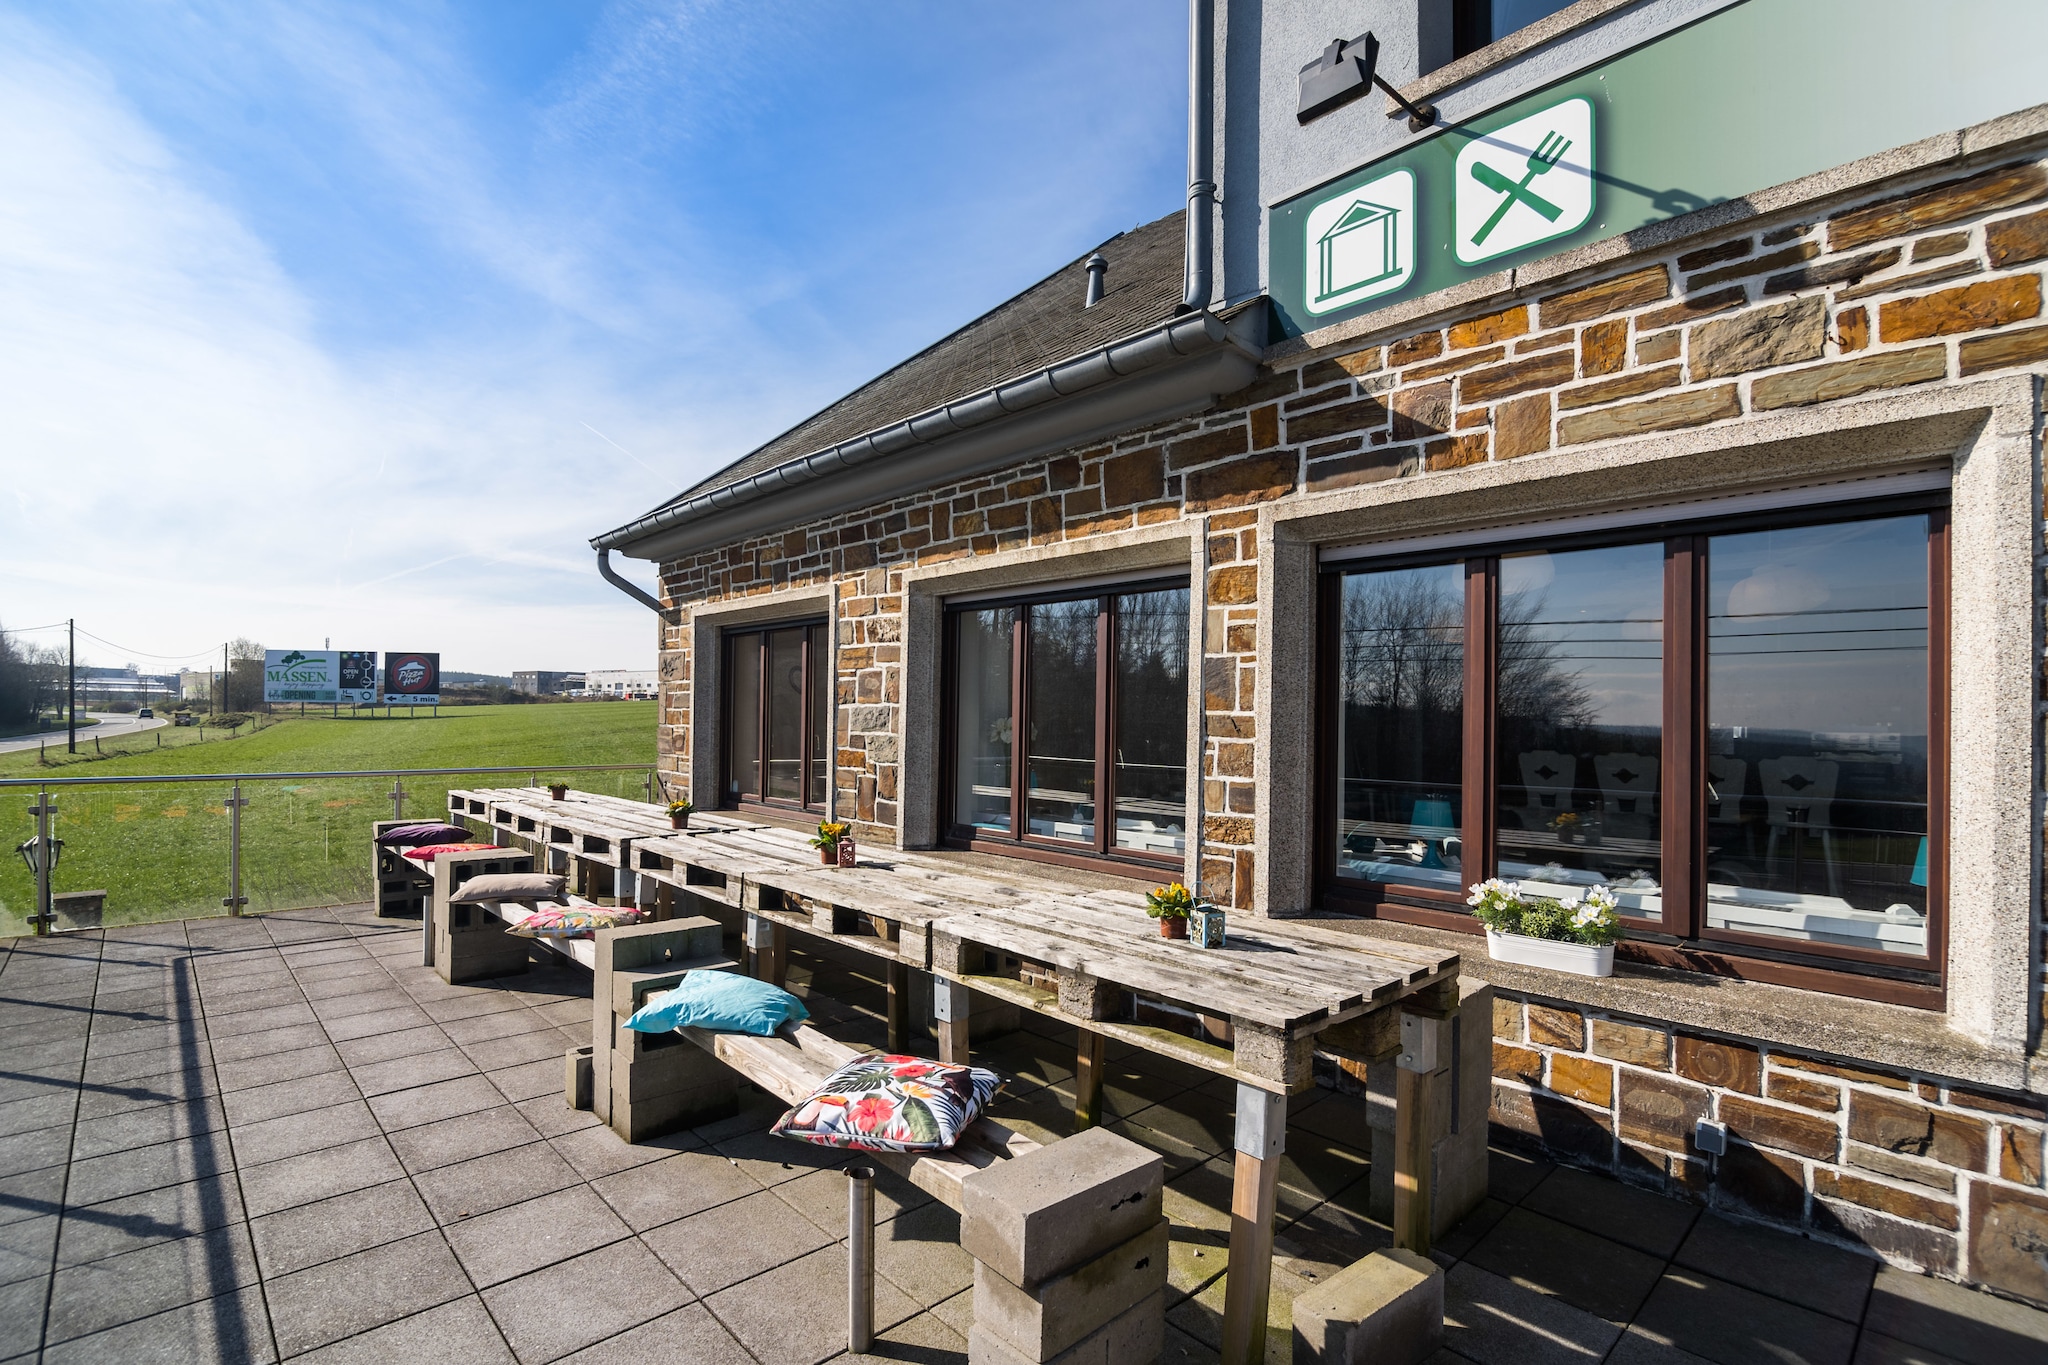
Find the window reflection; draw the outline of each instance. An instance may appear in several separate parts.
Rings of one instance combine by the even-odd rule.
[[[1527,891],[1563,899],[1602,884],[1614,891],[1622,913],[1654,917],[1662,914],[1659,780],[1662,748],[1662,546],[1655,543],[1566,552],[1513,555],[1500,560],[1497,762],[1499,876],[1520,880]]]
[[[955,754],[955,819],[961,825],[1010,833],[1012,801],[1011,754],[1012,735],[1011,692],[1012,645],[1016,612],[1010,607],[961,612],[955,619],[957,659]]]
[[[760,765],[761,654],[759,636],[748,635],[735,638],[731,647],[729,714],[731,718],[728,758],[727,792],[730,797],[758,797],[762,792]]]
[[[1115,847],[1145,852],[1179,855],[1185,847],[1189,592],[1185,588],[1123,595],[1114,599],[1116,651]]]
[[[1030,724],[1025,774],[1027,829],[1030,834],[1090,844],[1095,842],[1096,669],[1098,600],[1091,599],[1030,606],[1028,610]]]
[[[1915,515],[1842,524],[1712,537],[1709,543],[1708,925],[1712,928],[1916,955],[1927,950],[1928,517]]]
[[[1462,567],[1447,565],[1346,575],[1341,587],[1337,734],[1339,872],[1380,882],[1462,891],[1461,857],[1464,594]]]
[[[800,802],[802,797],[804,663],[804,629],[772,631],[768,636],[767,674],[768,750],[767,795],[770,799]]]

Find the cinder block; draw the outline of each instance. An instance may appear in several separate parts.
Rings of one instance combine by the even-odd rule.
[[[565,1099],[569,1107],[576,1110],[590,1110],[593,1103],[593,1046],[587,1045],[567,1049],[565,1056]]]
[[[1165,1288],[1171,1223],[1162,1218],[1153,1227],[1106,1253],[1041,1283],[1035,1292],[1019,1288],[979,1261],[975,1268],[974,1322],[989,1329],[1032,1360],[1043,1360],[1069,1348],[1143,1300]]]
[[[1128,1241],[1160,1220],[1163,1164],[1159,1156],[1108,1130],[1097,1127],[981,1171],[964,1183],[961,1246],[1014,1285],[1029,1289]]]
[[[969,1330],[969,1365],[1153,1365],[1164,1349],[1164,1314],[1165,1294],[1162,1288],[1066,1349],[1042,1360],[1019,1351],[977,1320]]]
[[[1293,1303],[1294,1362],[1305,1365],[1416,1365],[1441,1347],[1443,1337],[1444,1281],[1442,1269],[1429,1259],[1402,1249],[1377,1251],[1300,1294]]]

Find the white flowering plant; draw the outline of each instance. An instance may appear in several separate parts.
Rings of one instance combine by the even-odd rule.
[[[1477,919],[1496,932],[1597,947],[1615,943],[1623,936],[1615,898],[1604,885],[1591,888],[1581,897],[1562,900],[1525,894],[1517,882],[1494,878],[1472,886],[1468,900]]]

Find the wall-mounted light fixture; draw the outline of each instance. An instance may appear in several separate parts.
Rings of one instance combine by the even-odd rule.
[[[1379,45],[1373,34],[1369,32],[1351,40],[1333,39],[1319,58],[1300,69],[1297,121],[1304,124],[1360,97],[1376,84],[1408,114],[1410,131],[1420,131],[1435,124],[1438,115],[1434,106],[1413,104],[1375,72]]]

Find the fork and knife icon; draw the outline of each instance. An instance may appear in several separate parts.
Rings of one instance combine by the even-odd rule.
[[[1555,222],[1563,212],[1561,208],[1530,188],[1533,181],[1556,166],[1573,143],[1555,131],[1545,135],[1536,149],[1527,159],[1525,172],[1518,183],[1485,162],[1474,162],[1470,168],[1473,178],[1486,187],[1502,194],[1502,199],[1471,239],[1473,245],[1482,245],[1515,203],[1520,202],[1548,221]]]

